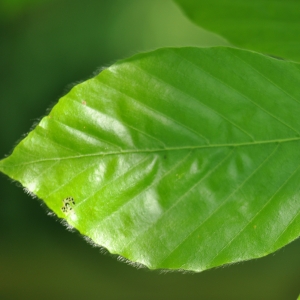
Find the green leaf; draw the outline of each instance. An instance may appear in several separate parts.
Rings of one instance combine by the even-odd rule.
[[[300,117],[300,65],[271,58],[255,53],[229,48],[167,48],[143,54],[118,62],[95,77],[74,87],[15,149],[11,155],[0,162],[0,170],[19,182],[44,201],[50,209],[96,243],[132,261],[154,268],[181,269],[200,271],[220,265],[265,256],[297,238],[300,232]]]
[[[235,45],[264,53],[270,55],[286,58],[291,60],[300,61],[300,1],[290,0],[283,1],[273,0],[247,1],[217,0],[208,1],[204,0],[174,0],[184,11],[190,19],[198,25],[204,28],[222,35]]]

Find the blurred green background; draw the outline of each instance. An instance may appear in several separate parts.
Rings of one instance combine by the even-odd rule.
[[[68,89],[68,85],[88,78],[100,67],[108,66],[117,60],[139,52],[166,46],[203,46],[226,45],[226,41],[191,24],[171,0],[0,0],[0,126],[0,159],[11,152],[13,146],[47,111]],[[57,218],[49,217],[41,201],[31,198],[1,173],[0,178],[0,299],[146,299],[250,299],[279,300],[296,299],[300,291],[300,243],[299,239],[276,253],[260,259],[194,274],[169,273],[163,274],[157,271],[139,270],[118,261],[114,256],[100,253],[99,249],[91,247],[78,233],[69,233]]]

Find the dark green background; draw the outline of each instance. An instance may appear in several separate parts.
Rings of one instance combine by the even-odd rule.
[[[202,46],[225,45],[225,41],[192,25],[170,0],[22,0],[1,0],[0,6],[0,158],[9,154],[13,146],[50,107],[66,92],[68,84],[89,78],[94,71],[135,53],[165,46],[184,46],[189,45]],[[0,178],[0,299],[190,299],[252,299],[277,300],[296,299],[300,291],[300,243],[299,239],[276,253],[264,258],[194,274],[171,273],[163,274],[157,271],[139,270],[117,261],[116,257],[102,253],[85,242],[79,233],[69,233],[57,218],[47,216],[47,210],[39,200],[33,199],[25,193],[1,173]]]

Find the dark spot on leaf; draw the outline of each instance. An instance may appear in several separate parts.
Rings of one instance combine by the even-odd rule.
[[[71,211],[72,209],[73,211],[73,205],[75,205],[75,202],[73,197],[68,197],[64,199],[63,200],[63,207],[61,208],[64,213],[67,213]]]

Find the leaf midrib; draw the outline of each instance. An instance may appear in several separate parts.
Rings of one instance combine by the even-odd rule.
[[[13,167],[33,164],[35,163],[51,161],[57,161],[73,159],[77,159],[91,157],[103,156],[116,155],[120,155],[138,153],[150,153],[170,151],[192,150],[199,149],[215,148],[230,147],[238,147],[253,146],[265,144],[280,143],[285,143],[297,141],[300,141],[300,137],[293,138],[281,139],[262,141],[254,141],[242,143],[215,144],[195,146],[171,147],[167,148],[145,149],[135,149],[120,151],[114,151],[105,153],[101,152],[88,154],[69,156],[58,158],[60,157],[49,158],[37,160],[15,165],[11,165],[8,167]],[[0,170],[1,168],[1,162],[3,166],[3,162],[5,160],[0,161]]]

